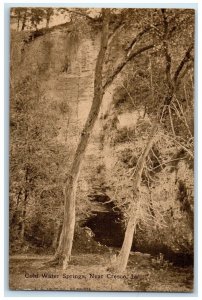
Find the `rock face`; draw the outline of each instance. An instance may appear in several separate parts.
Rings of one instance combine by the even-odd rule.
[[[94,68],[99,45],[99,39],[92,40],[87,37],[80,40],[74,39],[72,37],[71,25],[50,31],[28,43],[24,48],[24,52],[22,58],[22,68],[28,72],[37,72],[40,87],[44,92],[44,96],[50,103],[52,99],[58,103],[65,101],[68,105],[69,113],[69,120],[68,126],[73,128],[82,126],[87,116],[93,95]]]
[[[58,131],[56,139],[58,143],[63,145],[71,149],[73,154],[79,138],[81,131],[86,120],[93,99],[94,83],[94,72],[96,59],[99,49],[99,43],[100,41],[99,34],[93,37],[90,33],[85,36],[76,36],[71,23],[42,32],[44,33],[34,38],[27,37],[27,42],[23,44],[18,58],[22,72],[21,77],[34,76],[37,82],[40,96],[39,104],[48,112],[50,108],[55,109],[59,108],[61,113],[58,117],[57,124]],[[96,138],[99,143],[99,139],[95,137],[89,146],[87,156],[92,160],[92,154],[97,155],[98,144],[96,146]],[[99,133],[99,121],[94,131],[96,137]]]
[[[94,86],[94,75],[96,60],[99,51],[100,35],[91,32],[83,36],[75,34],[74,29],[71,23],[58,26],[50,30],[44,30],[36,36],[32,34],[24,37],[25,43],[22,44],[21,51],[16,58],[16,49],[12,50],[22,71],[20,78],[21,80],[30,76],[37,81],[39,100],[38,110],[43,108],[44,118],[50,113],[50,109],[55,113],[59,111],[56,123],[57,131],[56,137],[53,138],[58,145],[62,145],[71,150],[65,166],[67,172],[75,150],[80,137],[80,134],[89,112],[93,98]],[[102,120],[98,118],[90,141],[82,168],[79,180],[79,192],[85,197],[98,187],[98,193],[100,189],[99,183],[92,180],[92,178],[97,172],[97,167],[106,162],[103,158],[102,148],[100,140],[100,130],[102,130]],[[111,101],[112,95],[110,90],[105,94],[100,114],[102,116]],[[50,133],[44,132],[45,135]]]

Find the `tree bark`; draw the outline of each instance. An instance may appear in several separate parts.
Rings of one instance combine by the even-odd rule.
[[[46,19],[46,28],[49,28],[50,16],[48,15]]]
[[[49,28],[49,25],[51,17],[53,14],[53,8],[48,8],[44,11],[46,11],[46,28]]]
[[[69,175],[65,181],[64,194],[64,218],[62,231],[60,236],[59,245],[55,254],[54,261],[59,264],[63,264],[63,269],[66,269],[71,256],[75,224],[75,199],[76,195],[77,183],[81,166],[86,150],[93,128],[98,116],[103,97],[102,78],[103,67],[107,48],[108,41],[109,21],[110,9],[102,9],[103,18],[103,22],[101,40],[100,50],[98,56],[95,70],[94,89],[94,95],[92,105],[86,122],[83,130],[81,136],[73,161],[70,171]]]
[[[59,236],[60,230],[60,225],[61,227],[60,221],[56,221],[54,225],[54,233],[52,243],[52,247],[55,251],[56,250]]]
[[[133,238],[137,223],[138,223],[138,218],[136,215],[136,207],[138,207],[139,199],[139,188],[141,181],[143,171],[146,159],[153,145],[154,141],[155,140],[158,128],[158,123],[157,123],[152,126],[151,132],[144,150],[138,165],[136,175],[134,181],[134,197],[135,203],[132,203],[131,206],[130,213],[127,226],[126,229],[124,240],[122,247],[116,262],[113,269],[118,272],[123,272],[126,268],[128,261],[133,241]]]
[[[22,208],[21,223],[20,239],[22,246],[24,243],[25,227],[26,220],[27,206],[27,202],[28,194],[27,190],[25,190],[23,204]]]
[[[22,22],[22,26],[21,31],[24,31],[26,25],[27,17],[27,13],[25,10]]]
[[[18,192],[16,204],[14,212],[12,217],[11,222],[10,224],[12,225],[16,225],[17,220],[19,216],[18,211],[19,207],[20,199],[22,192],[22,188],[20,188],[19,192]]]
[[[20,17],[21,17],[19,13],[17,20],[17,31],[19,31],[20,25]]]
[[[24,242],[25,228],[26,222],[27,208],[27,204],[29,193],[29,179],[28,172],[29,174],[28,168],[26,168],[25,173],[25,181],[24,194],[24,198],[22,204],[21,221],[21,226],[20,237],[21,243],[23,246]],[[28,134],[28,131],[27,132]]]

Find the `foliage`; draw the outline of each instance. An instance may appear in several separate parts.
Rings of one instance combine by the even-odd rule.
[[[47,103],[39,77],[40,71],[38,68],[34,75],[31,69],[24,68],[23,63],[21,63],[21,76],[18,77],[20,59],[15,59],[14,53],[20,53],[26,33],[12,36],[11,45],[15,45],[12,51],[13,58],[11,61],[11,67],[12,71],[11,75],[10,122],[10,154],[11,158],[10,165],[10,230],[11,234],[10,238],[12,242],[19,239],[22,228],[22,224],[25,223],[25,236],[28,240],[34,226],[43,227],[43,233],[38,230],[34,230],[35,234],[35,239],[46,239],[46,234],[50,244],[50,233],[53,232],[53,225],[55,218],[62,219],[62,203],[63,197],[61,181],[63,180],[65,171],[63,163],[67,154],[69,156],[69,151],[57,141],[58,131],[58,125],[60,121],[68,111],[63,102],[59,105],[57,110],[49,103]],[[22,217],[24,208],[26,212],[24,217]],[[26,204],[24,198],[26,193],[27,195]],[[31,66],[34,61],[29,61]]]
[[[136,242],[142,240],[148,244],[164,245],[176,252],[193,252],[193,108],[193,55],[191,50],[186,59],[186,53],[193,41],[193,21],[194,15],[192,10],[160,10],[115,9],[111,11],[110,36],[103,76],[103,84],[111,76],[116,79],[111,108],[102,118],[103,127],[100,133],[100,149],[96,152],[94,147],[92,152],[88,151],[83,166],[78,184],[76,221],[79,225],[101,207],[92,201],[93,196],[107,193],[113,203],[112,209],[120,208],[126,225],[128,219],[131,203],[137,202],[134,193],[134,178],[140,157],[144,150],[150,135],[152,125],[156,120],[160,109],[162,116],[158,136],[147,158],[140,184],[140,199],[136,209],[138,224]],[[77,124],[70,128],[69,121],[73,104],[67,102],[68,96],[62,100],[57,97],[57,91],[61,88],[59,80],[64,80],[65,76],[70,80],[67,73],[70,64],[75,63],[81,40],[90,39],[96,44],[95,35],[99,36],[102,19],[99,8],[95,13],[88,9],[58,10],[46,8],[14,8],[11,13],[26,28],[11,33],[11,59],[10,154],[11,158],[10,167],[10,220],[11,242],[16,246],[21,237],[22,224],[25,223],[24,239],[41,247],[51,247],[56,228],[55,220],[63,221],[63,184],[69,168],[80,131]],[[39,31],[39,27],[49,27],[50,18],[58,14],[63,15],[69,23],[69,27],[59,27],[65,40],[65,48],[58,43],[56,48],[50,37],[53,29]],[[173,84],[177,73],[178,78],[170,105],[164,105],[171,88],[168,74]],[[53,98],[47,91],[57,76],[58,86]],[[127,61],[132,54],[151,44],[151,48],[132,59]],[[124,61],[127,62],[117,76],[113,77],[117,67]],[[56,59],[59,66],[57,70],[51,64]],[[165,20],[163,16],[167,19],[167,33],[165,38]],[[37,31],[38,35],[29,34],[33,30]],[[124,116],[130,122],[124,124]],[[91,145],[96,143],[93,135]],[[32,43],[37,36],[42,37]],[[23,218],[24,208],[27,212]]]
[[[111,167],[107,171],[107,179],[110,187],[108,194],[122,211],[126,224],[129,216],[131,204],[136,203],[136,213],[135,218],[139,220],[139,228],[145,233],[145,242],[163,244],[176,252],[180,251],[192,253],[193,249],[193,149],[193,64],[191,56],[185,65],[176,88],[171,104],[165,106],[161,118],[161,126],[152,149],[149,154],[146,161],[139,190],[140,195],[138,202],[134,194],[134,179],[140,158],[145,148],[150,135],[150,127],[158,117],[159,108],[163,107],[167,96],[170,92],[169,88],[168,75],[173,78],[175,73],[184,60],[184,55],[193,39],[192,12],[185,10],[175,16],[172,11],[166,11],[166,19],[168,23],[168,39],[165,47],[164,24],[162,20],[163,13],[159,10],[151,11],[153,24],[158,24],[153,27],[152,32],[147,32],[151,16],[147,18],[141,24],[145,35],[134,43],[134,47],[138,47],[152,37],[157,46],[144,56],[139,57],[125,69],[122,77],[118,80],[119,84],[113,96],[113,106],[105,120],[104,129],[106,137],[105,141],[111,145],[110,155],[113,162]],[[133,118],[133,123],[129,120],[127,125],[122,121],[124,114]],[[183,24],[180,32],[177,24]],[[165,66],[164,62],[169,64],[169,71]],[[176,45],[182,39],[176,52]]]

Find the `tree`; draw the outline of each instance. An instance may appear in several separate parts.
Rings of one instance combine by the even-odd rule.
[[[28,15],[28,10],[26,9],[22,9],[24,13],[23,12],[22,25],[21,31],[25,31],[24,30],[26,26],[27,19]]]
[[[71,150],[60,144],[57,139],[58,127],[61,126],[60,122],[67,118],[69,112],[67,103],[63,101],[55,103],[50,103],[46,97],[40,79],[41,71],[39,67],[35,68],[34,74],[32,68],[27,68],[27,65],[32,65],[35,60],[34,54],[27,57],[27,62],[22,62],[21,58],[24,42],[29,35],[29,32],[12,32],[11,37],[11,56],[10,89],[10,154],[11,158],[10,165],[10,229],[11,247],[15,251],[15,244],[21,247],[29,240],[35,240],[41,238],[39,230],[36,230],[33,238],[30,233],[32,228],[41,225],[42,228],[48,228],[46,235],[47,237],[55,218],[59,217],[62,219],[62,187],[62,182],[64,175],[63,165],[64,157],[71,155]],[[40,214],[43,206],[46,213]],[[19,77],[19,67],[21,71]],[[51,233],[48,238],[51,239]]]
[[[33,28],[37,30],[39,24],[45,21],[45,27],[49,29],[49,24],[52,16],[58,11],[58,9],[48,8],[29,8],[17,7],[11,9],[11,17],[17,19],[17,31],[23,31],[26,29]],[[20,24],[22,24],[21,29],[20,28]],[[31,27],[30,25],[31,22]]]
[[[106,69],[104,73],[104,64],[107,50],[115,38],[119,27],[123,28],[123,24],[119,23],[119,25],[114,28],[114,32],[111,36],[109,43],[108,44],[109,10],[102,10],[102,18],[98,19],[103,21],[102,30],[101,45],[96,64],[94,84],[94,96],[91,108],[76,151],[69,174],[65,182],[64,194],[65,198],[63,227],[58,247],[52,262],[54,264],[63,264],[64,270],[70,260],[75,226],[75,202],[76,190],[79,173],[81,166],[92,130],[98,115],[104,93],[111,84],[126,65],[136,57],[155,46],[153,44],[144,45],[134,52],[133,49],[134,45],[137,40],[137,35],[133,40],[124,55],[124,57],[121,63],[113,68],[113,72],[109,75],[105,81],[101,78],[106,74]],[[118,10],[120,17],[124,19]],[[97,21],[97,17],[95,21]]]
[[[54,12],[53,8],[48,8],[44,9],[45,11],[46,24],[46,28],[49,28],[49,25],[51,17],[54,13]]]
[[[81,135],[80,140],[70,170],[69,174],[64,181],[64,219],[62,232],[60,238],[59,245],[55,254],[54,262],[62,264],[65,269],[70,258],[75,224],[75,200],[79,175],[81,167],[92,130],[97,119],[103,96],[108,87],[113,83],[117,77],[119,81],[119,74],[123,75],[123,71],[128,69],[133,66],[134,76],[137,72],[137,66],[140,61],[149,58],[154,65],[153,56],[160,51],[160,64],[165,57],[166,59],[166,76],[171,74],[169,63],[170,59],[166,41],[169,37],[165,30],[167,21],[163,20],[159,10],[154,10],[154,15],[151,23],[150,11],[126,10],[110,10],[110,23],[109,20],[109,10],[102,10],[102,14],[98,10],[96,17],[91,14],[90,10],[75,9],[67,12],[80,21],[83,17],[86,23],[92,25],[92,31],[97,33],[102,26],[102,36],[100,50],[96,64],[94,88],[94,96],[92,106],[88,118]],[[182,77],[183,73],[186,72],[187,61],[190,62],[191,50],[186,53],[185,63],[180,63],[178,69],[179,75],[169,77],[173,80],[164,79],[165,72],[159,72],[163,79],[162,85],[165,89],[161,95],[160,100],[153,101],[150,106],[147,102],[149,97],[140,99],[145,105],[145,113],[148,114],[150,109],[154,111],[150,114],[153,126],[146,127],[149,134],[148,143],[145,147],[145,151],[139,155],[139,162],[136,169],[137,173],[134,180],[135,184],[133,195],[137,200],[137,204],[141,204],[141,193],[138,187],[144,175],[143,171],[148,153],[152,149],[155,138],[155,132],[160,125],[155,126],[154,120],[157,115],[154,109],[156,103],[161,103],[163,107],[159,108],[158,118],[163,115],[162,120],[168,122],[168,108],[169,98],[175,90],[172,85],[174,77]],[[143,80],[141,84],[141,77],[139,81],[131,80],[130,94],[132,88],[140,88],[144,85]],[[140,77],[147,76],[148,66],[143,65],[141,73],[138,69]],[[169,35],[171,31],[176,35],[175,22],[169,20],[169,24],[172,24],[172,29],[169,28]],[[148,92],[155,98],[156,87],[148,88]],[[138,206],[132,205],[130,213],[131,219]],[[119,54],[119,60],[114,53],[114,48]],[[37,22],[33,19],[33,25],[38,25],[39,17]],[[133,237],[130,230],[129,238],[131,241]],[[134,108],[136,108],[136,102],[132,100]],[[22,196],[19,189],[16,194]],[[181,26],[184,20],[179,20]],[[127,252],[131,248],[127,246]],[[172,121],[175,123],[174,116]],[[157,74],[153,77],[157,78]],[[156,62],[157,67],[159,62]],[[131,221],[132,226],[134,221]],[[135,26],[130,25],[135,24]]]
[[[43,21],[44,15],[44,10],[40,8],[33,8],[32,10],[31,8],[30,14],[30,18],[31,24],[35,29],[36,30],[38,29],[38,25]],[[47,12],[46,17],[50,19],[49,13],[51,12]],[[49,21],[48,22],[49,24]]]
[[[20,8],[16,7],[18,8],[13,8],[11,11],[11,17],[16,17],[17,19],[17,31],[21,30],[20,29],[20,23],[22,15],[22,8]]]
[[[103,21],[100,50],[98,55],[95,72],[94,87],[94,96],[91,108],[80,139],[72,164],[69,175],[65,181],[64,196],[65,196],[64,209],[64,219],[62,231],[60,238],[59,245],[55,255],[55,259],[61,264],[61,262],[65,270],[70,259],[72,247],[74,233],[75,221],[75,200],[77,184],[82,161],[87,147],[90,136],[99,112],[103,97],[102,78],[103,67],[107,48],[109,27],[109,21],[110,9],[102,9]]]
[[[142,180],[143,170],[146,163],[146,159],[148,155],[151,150],[156,139],[158,139],[158,127],[163,125],[162,124],[166,108],[170,111],[170,106],[172,102],[173,97],[177,92],[176,90],[179,84],[180,77],[182,69],[191,58],[191,52],[193,48],[193,44],[189,46],[180,62],[173,73],[173,75],[171,74],[172,60],[171,54],[169,53],[168,42],[169,29],[168,24],[169,26],[168,16],[166,10],[162,9],[161,14],[162,12],[163,23],[162,46],[163,54],[165,61],[165,72],[166,84],[167,88],[163,98],[163,106],[161,103],[157,109],[157,113],[156,117],[157,123],[155,121],[152,127],[151,132],[148,137],[147,143],[144,150],[137,163],[136,168],[134,179],[133,188],[133,199],[130,204],[129,215],[123,244],[121,250],[114,267],[115,270],[120,272],[125,270],[127,265],[131,247],[132,245],[134,232],[138,223],[138,218],[137,209],[139,205],[140,197],[140,184]],[[172,116],[171,118],[171,127],[173,131]]]
[[[16,18],[17,18],[17,31],[24,31],[24,30],[26,26],[27,21],[29,14],[29,10],[27,8],[19,7],[14,7],[16,8],[11,8],[11,17]],[[20,28],[20,24],[22,24],[21,29]]]

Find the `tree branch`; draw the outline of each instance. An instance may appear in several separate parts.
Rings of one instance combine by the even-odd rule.
[[[175,143],[185,150],[190,156],[192,158],[194,158],[194,154],[192,153],[190,149],[189,149],[181,143],[182,142],[177,141],[176,137],[173,137],[170,135],[167,136],[172,139]]]
[[[193,44],[191,45],[190,45],[183,58],[179,64],[174,75],[173,80],[175,83],[176,84],[180,74],[185,64],[191,59],[192,59],[191,51],[194,49],[194,44]]]
[[[172,114],[171,109],[169,104],[168,108],[170,120],[172,132],[174,137],[176,134],[175,133],[173,121],[172,116]]]
[[[153,48],[154,46],[155,45],[151,44],[140,49],[135,52],[134,52],[129,56],[125,58],[125,60],[120,63],[116,68],[111,76],[110,75],[106,81],[103,86],[103,90],[106,90],[108,87],[114,80],[126,65],[129,62],[137,56],[148,50]]]
[[[164,9],[161,10],[163,17],[164,32],[163,43],[163,50],[165,55],[166,65],[166,77],[169,88],[173,89],[172,88],[171,71],[171,56],[168,49],[168,21],[165,12],[167,11]]]
[[[162,24],[160,23],[156,23],[158,24],[150,25],[146,26],[143,30],[136,35],[136,36],[131,42],[128,47],[127,46],[125,50],[129,52],[130,51],[132,50],[134,46],[144,34],[148,33],[150,30],[155,29],[157,28],[154,28],[158,26]]]
[[[112,44],[111,43],[114,37],[117,33],[117,32],[123,28],[125,24],[123,23],[119,24],[118,24],[115,28],[113,32],[109,35],[108,44]]]
[[[146,27],[140,32],[139,32],[131,42],[128,47],[127,46],[125,50],[128,51],[132,50],[136,42],[146,33],[152,29],[152,26],[150,25]]]

